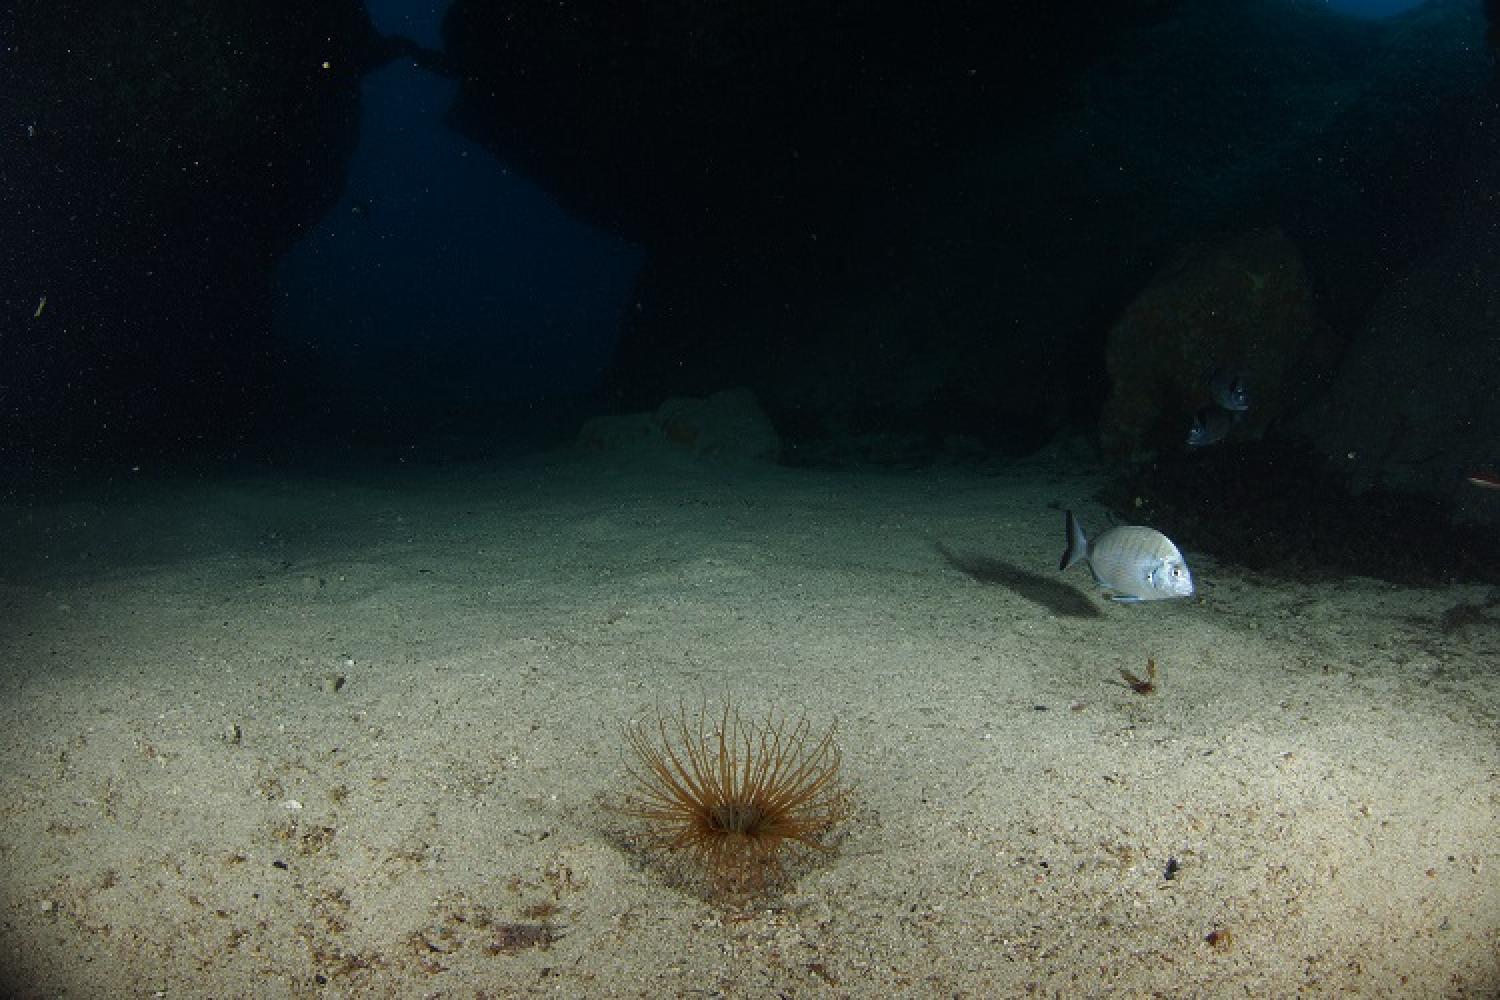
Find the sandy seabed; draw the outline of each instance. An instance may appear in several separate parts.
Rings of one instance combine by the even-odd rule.
[[[1097,528],[1096,479],[1026,464],[1004,475],[808,470],[558,454],[509,465],[132,485],[107,498],[0,507],[0,971],[18,997],[997,996],[1493,996],[1500,991],[1500,614],[1487,587],[1412,590],[1366,580],[1310,585],[1259,580],[1190,551],[1198,598],[1133,607],[1102,602],[1083,569],[1057,573],[1064,506]],[[621,725],[661,705],[729,695],[752,711],[771,706],[837,726],[857,804],[834,849],[795,865],[793,882],[748,906],[712,900],[633,847],[607,805],[623,786]],[[1143,674],[1149,658],[1160,666],[1155,693],[1132,692],[1119,671]]]

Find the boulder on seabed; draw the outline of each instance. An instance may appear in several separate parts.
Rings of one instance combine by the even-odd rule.
[[[1399,279],[1374,304],[1366,324],[1354,340],[1327,393],[1297,416],[1292,431],[1306,438],[1355,493],[1376,488],[1424,495],[1447,502],[1456,518],[1500,527],[1500,492],[1476,486],[1465,477],[1500,472],[1500,272],[1500,240],[1491,226],[1478,225]]]
[[[695,455],[777,462],[781,459],[781,438],[749,389],[733,388],[702,398],[673,397],[662,402],[655,412],[596,417],[586,422],[579,433],[578,446],[590,450],[613,452],[638,448],[687,451]]]
[[[1232,434],[1258,438],[1270,422],[1286,412],[1305,383],[1311,348],[1326,346],[1328,337],[1314,310],[1313,295],[1298,248],[1278,228],[1245,232],[1217,244],[1192,246],[1160,273],[1128,307],[1108,336],[1105,359],[1112,390],[1102,409],[1099,428],[1101,449],[1113,457],[1140,458],[1164,448],[1182,448],[1194,413],[1211,401],[1209,382],[1214,371],[1221,368],[1246,373],[1253,405]]]

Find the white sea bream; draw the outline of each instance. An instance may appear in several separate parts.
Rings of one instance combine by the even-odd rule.
[[[1067,546],[1060,562],[1061,571],[1081,561],[1087,563],[1096,583],[1107,591],[1110,600],[1123,603],[1133,603],[1191,596],[1194,592],[1193,579],[1184,558],[1173,542],[1159,531],[1141,526],[1118,526],[1107,530],[1090,541],[1072,512],[1067,511],[1065,524]]]

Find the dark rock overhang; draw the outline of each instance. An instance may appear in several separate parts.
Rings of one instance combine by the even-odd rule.
[[[360,0],[190,3],[120,0],[104,3],[19,1],[0,14],[0,116],[7,134],[0,151],[0,444],[0,476],[43,462],[81,468],[127,467],[158,455],[229,443],[283,403],[287,361],[270,345],[271,269],[277,258],[334,203],[357,138],[360,75],[412,47],[377,36]]]

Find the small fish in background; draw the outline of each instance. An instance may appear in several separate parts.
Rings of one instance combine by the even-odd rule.
[[[1251,408],[1247,374],[1242,372],[1219,368],[1209,378],[1209,388],[1213,403],[1203,407],[1195,414],[1187,435],[1186,444],[1189,449],[1197,449],[1219,443],[1228,437],[1234,420],[1240,419]]]
[[[1205,447],[1221,442],[1228,436],[1232,422],[1231,414],[1216,406],[1204,406],[1195,414],[1186,439],[1187,448],[1193,449]]]
[[[1112,593],[1107,595],[1112,602],[1130,603],[1188,597],[1195,593],[1192,576],[1181,553],[1170,539],[1156,530],[1138,526],[1120,526],[1108,529],[1090,541],[1071,511],[1066,511],[1065,525],[1067,544],[1058,569],[1062,571],[1079,562],[1087,562],[1096,584]]]
[[[1481,488],[1493,490],[1500,490],[1500,474],[1490,471],[1475,471],[1466,475],[1467,482]]]
[[[1250,397],[1247,374],[1226,369],[1217,369],[1212,376],[1209,385],[1211,395],[1215,403],[1224,410],[1237,413],[1248,411],[1250,407]]]

